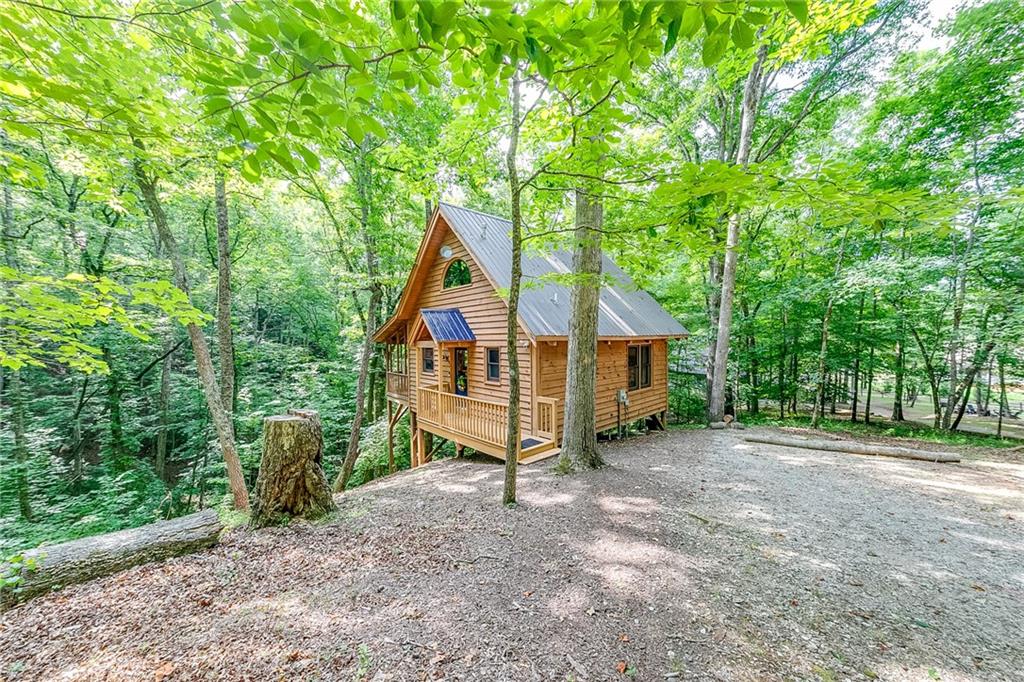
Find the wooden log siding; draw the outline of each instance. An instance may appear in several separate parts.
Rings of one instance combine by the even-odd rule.
[[[668,373],[667,340],[654,338],[651,342],[651,385],[647,388],[628,391],[628,346],[634,343],[644,343],[644,341],[600,341],[598,345],[597,387],[596,406],[597,413],[596,426],[599,431],[615,428],[618,422],[616,396],[619,389],[627,389],[630,405],[622,408],[622,422],[626,423],[666,410],[668,402]],[[563,341],[550,342],[540,341],[539,395],[561,399],[559,405],[564,409],[565,381],[567,354],[567,343]],[[558,424],[560,439],[562,425]]]
[[[452,249],[452,256],[446,260],[438,256],[439,247],[426,255],[434,259],[426,276],[416,308],[459,308],[478,340],[469,346],[468,359],[469,396],[497,402],[508,401],[508,365],[505,341],[507,318],[507,306],[491,285],[486,276],[456,236],[449,229],[441,244]],[[524,433],[530,433],[533,424],[532,399],[533,394],[530,340],[525,332],[520,328],[518,350],[522,385],[521,396],[521,418]],[[453,259],[463,259],[469,266],[472,280],[469,285],[443,289],[443,279],[446,268]],[[487,381],[487,348],[499,348],[501,375],[499,382]],[[435,376],[423,376],[425,382],[436,383],[439,377],[443,381],[451,381],[448,375],[451,359],[443,360],[440,350],[435,356]],[[416,393],[415,379],[417,375],[415,362],[420,362],[418,349],[410,348],[409,356],[412,393]],[[406,333],[412,333],[411,321]]]

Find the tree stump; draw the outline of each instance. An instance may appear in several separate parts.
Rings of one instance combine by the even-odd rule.
[[[256,528],[279,524],[293,517],[299,517],[309,520],[321,517],[335,509],[329,486],[322,468],[323,441],[321,424],[317,412],[310,410],[289,410],[288,414],[264,418],[264,444],[260,468],[255,488],[250,526]]]

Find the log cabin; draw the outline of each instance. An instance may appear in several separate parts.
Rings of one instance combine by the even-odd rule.
[[[507,292],[511,277],[511,222],[502,218],[440,202],[430,218],[394,315],[381,326],[373,339],[385,345],[387,378],[389,454],[393,454],[395,424],[409,412],[413,468],[434,457],[433,437],[453,441],[460,453],[465,446],[504,460],[508,419],[507,304],[501,292]],[[647,293],[639,289],[607,255],[603,257],[598,326],[596,428],[600,433],[646,417],[663,426],[668,405],[668,340],[687,336],[687,331]],[[521,381],[519,462],[527,464],[558,453],[562,433],[571,291],[557,276],[571,273],[571,253],[556,251],[538,255],[523,253],[517,351]]]

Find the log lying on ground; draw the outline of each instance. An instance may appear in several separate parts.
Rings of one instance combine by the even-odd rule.
[[[312,520],[323,516],[336,508],[322,466],[323,441],[321,424],[317,412],[310,410],[290,410],[288,415],[266,417],[264,421],[264,445],[260,468],[255,488],[250,525],[256,528],[282,523],[291,517],[300,517]]]
[[[133,566],[190,553],[216,544],[222,525],[215,510],[207,509],[196,513],[131,529],[94,536],[26,551],[17,565],[9,563],[0,564],[0,571],[5,575],[20,572],[21,579],[14,590],[4,590],[2,608],[60,587],[83,582],[98,577],[108,575]]]
[[[743,438],[748,442],[761,443],[789,447],[878,456],[890,457],[914,460],[948,463],[959,462],[961,457],[956,453],[912,450],[908,448],[847,441],[808,440],[799,438],[773,435],[748,435]]]

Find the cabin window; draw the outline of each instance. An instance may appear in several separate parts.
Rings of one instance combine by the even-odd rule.
[[[422,368],[425,373],[434,373],[434,348],[422,348]]]
[[[628,368],[629,390],[635,390],[649,387],[651,384],[651,347],[649,343],[644,345],[632,345],[628,347]]]
[[[445,272],[443,283],[443,288],[447,289],[467,285],[471,283],[471,276],[470,269],[466,262],[460,259],[457,259],[450,263]]]
[[[487,381],[500,382],[500,348],[487,348],[486,352],[487,354]]]

